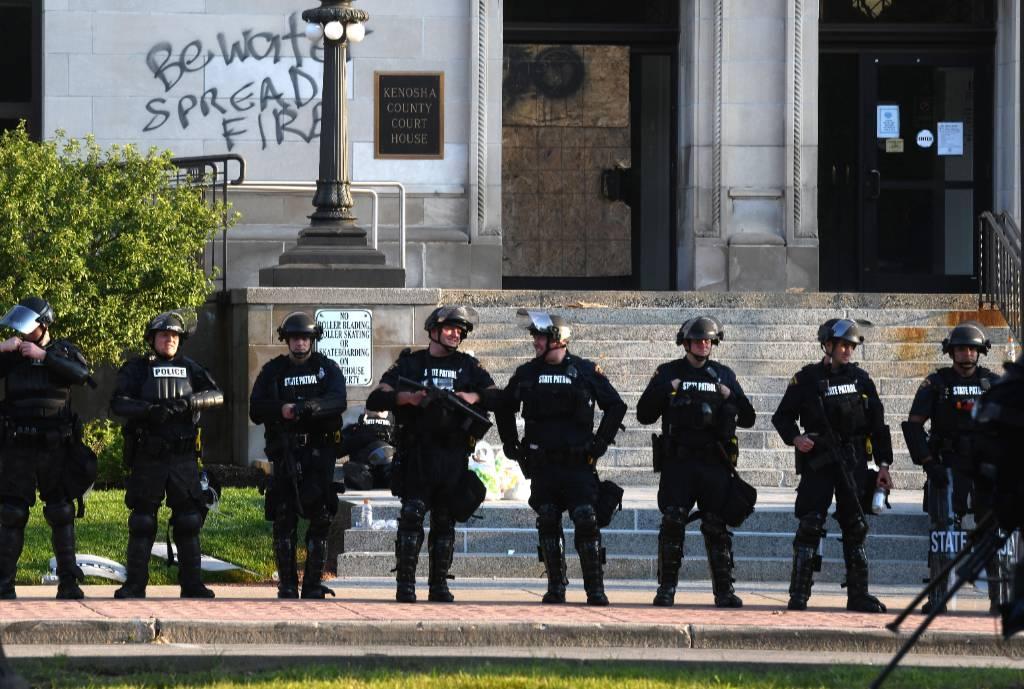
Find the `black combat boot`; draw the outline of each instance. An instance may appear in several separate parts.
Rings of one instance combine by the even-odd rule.
[[[323,599],[328,595],[335,596],[334,590],[321,584],[326,564],[328,548],[326,538],[307,538],[307,555],[302,583],[301,598],[306,599]]]
[[[149,565],[154,539],[146,536],[129,535],[126,554],[127,579],[114,593],[114,597],[118,599],[141,599],[146,597],[146,592],[149,576]]]
[[[564,549],[564,535],[560,534],[556,536],[539,536],[538,553],[541,561],[545,565],[548,582],[548,588],[542,599],[542,603],[549,604],[565,604],[567,583],[565,554]]]
[[[201,549],[199,535],[196,531],[190,534],[176,534],[175,538],[178,551],[178,578],[181,598],[192,598],[211,599],[215,597],[215,593],[201,582]]]
[[[429,559],[428,576],[428,600],[434,602],[454,602],[454,597],[448,586],[448,579],[452,578],[449,572],[453,560],[454,550],[454,523],[449,527],[442,526],[435,517],[432,521],[428,542]]]
[[[871,613],[886,613],[886,606],[868,592],[868,563],[863,542],[858,543],[844,536],[843,543],[844,558],[846,566],[847,609],[853,611]]]
[[[416,603],[415,585],[416,570],[419,554],[423,539],[423,533],[399,529],[396,538],[396,601],[406,603]]]
[[[817,567],[818,556],[816,547],[794,542],[793,564],[789,592],[790,596],[787,607],[790,610],[805,610],[810,597],[813,584],[813,574]]]
[[[85,598],[79,583],[85,579],[82,571],[76,564],[74,521],[52,527],[52,543],[57,563],[58,584],[56,598],[60,600],[76,600]]]
[[[661,607],[673,607],[678,579],[678,575],[683,557],[683,535],[675,536],[667,532],[664,523],[659,531],[658,546],[658,565],[657,576],[659,585],[652,604]]]
[[[577,537],[575,544],[580,560],[581,568],[584,581],[584,586],[587,596],[587,604],[595,606],[607,606],[609,602],[603,588],[603,561],[604,551],[601,546],[600,535],[596,537],[581,539]]]
[[[742,599],[735,595],[733,584],[734,580],[732,576],[733,568],[733,558],[731,550],[731,538],[712,540],[705,533],[705,541],[712,583],[715,606],[721,608],[740,608],[743,604]]]
[[[295,599],[299,598],[296,556],[296,548],[294,540],[288,537],[277,537],[274,542],[274,552],[278,573],[278,599]]]
[[[0,600],[16,599],[15,581],[18,561],[24,545],[24,526],[18,527],[0,526]],[[5,509],[1,505],[0,509]]]

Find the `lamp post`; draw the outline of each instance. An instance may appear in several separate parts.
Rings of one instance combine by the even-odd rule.
[[[321,120],[319,173],[312,203],[316,210],[309,216],[310,224],[299,232],[297,245],[280,255],[278,265],[260,269],[259,278],[261,286],[361,287],[405,287],[405,270],[387,264],[383,253],[367,245],[367,232],[356,224],[350,180],[351,166],[349,146],[346,62],[350,43],[362,42],[369,13],[353,7],[354,0],[320,0],[320,7],[303,11],[301,16],[307,23],[305,34],[313,42],[324,40],[323,87],[321,98]]]
[[[366,232],[356,227],[350,184],[351,167],[349,149],[346,63],[349,43],[360,43],[365,35],[365,23],[369,18],[368,12],[352,7],[352,0],[322,0],[321,7],[304,11],[301,17],[307,22],[306,35],[312,42],[324,38],[324,73],[322,99],[319,176],[313,202],[316,210],[310,217],[313,225],[302,232],[303,236],[312,233],[322,224],[329,233],[349,234],[353,231],[364,238]],[[340,222],[341,228],[335,229]]]

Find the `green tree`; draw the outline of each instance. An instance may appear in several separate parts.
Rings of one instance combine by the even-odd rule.
[[[156,313],[173,308],[196,309],[203,304],[213,285],[197,258],[223,223],[225,208],[212,207],[195,186],[175,182],[170,152],[142,154],[131,146],[113,146],[104,151],[91,137],[81,141],[58,132],[54,141],[31,142],[23,126],[0,135],[0,287],[0,306],[5,309],[26,295],[37,294],[49,300],[58,315],[54,335],[77,343],[94,365],[117,364],[125,350],[140,348],[145,324]]]

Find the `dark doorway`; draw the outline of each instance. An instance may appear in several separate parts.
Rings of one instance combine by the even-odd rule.
[[[975,217],[992,205],[993,16],[989,2],[970,3],[975,9],[967,13],[963,4],[940,2],[933,5],[907,0],[875,5],[825,0],[821,33],[819,120],[819,224],[821,289],[831,291],[862,291],[967,292],[976,290]],[[869,7],[881,8],[879,15],[861,22]],[[826,23],[831,17],[847,23]]]
[[[35,0],[0,0],[0,73],[4,74],[4,85],[0,92],[0,131],[14,129],[22,119],[25,123],[30,136],[38,140],[41,136],[43,91],[42,84],[42,3]]]
[[[504,288],[647,289],[674,289],[676,271],[676,175],[678,76],[678,1],[659,0],[644,4],[627,25],[621,21],[620,3],[598,1],[587,5],[585,13],[559,10],[559,4],[526,0],[504,5],[505,69],[503,89],[503,284]]]

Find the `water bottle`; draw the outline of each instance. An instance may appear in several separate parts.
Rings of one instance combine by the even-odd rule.
[[[365,497],[361,506],[357,523],[357,527],[360,528],[368,529],[372,527],[373,520],[372,513],[372,508],[369,502]]]
[[[871,505],[871,512],[876,515],[881,514],[883,511],[887,504],[888,490],[882,487],[877,487],[874,492]]]

